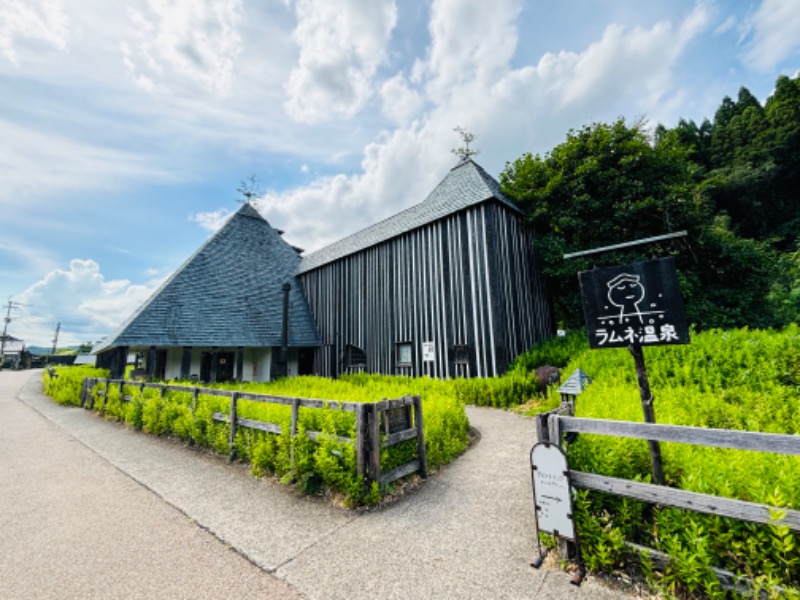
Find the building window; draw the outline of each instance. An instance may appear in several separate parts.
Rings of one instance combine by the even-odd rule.
[[[455,364],[469,364],[469,347],[466,345],[455,345],[452,347],[452,351],[453,359]]]
[[[344,368],[346,373],[360,373],[366,371],[366,355],[363,349],[353,345],[348,344],[345,348],[344,355]]]
[[[397,351],[397,366],[406,367],[412,366],[412,344],[409,342],[401,342],[396,345]]]

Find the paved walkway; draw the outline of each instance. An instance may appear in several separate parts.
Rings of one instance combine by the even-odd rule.
[[[274,482],[254,479],[243,465],[229,465],[223,459],[108,422],[85,410],[56,405],[40,393],[41,372],[0,371],[0,598],[127,597],[155,598],[300,597],[313,599],[406,598],[614,598],[620,595],[589,577],[579,589],[569,584],[569,576],[557,570],[534,570],[528,565],[534,554],[534,528],[528,455],[535,434],[534,421],[501,411],[468,407],[470,422],[482,435],[481,442],[401,500],[382,510],[355,512],[335,508],[321,498],[304,497]]]

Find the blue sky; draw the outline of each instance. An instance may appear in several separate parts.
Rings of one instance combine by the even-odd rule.
[[[453,127],[463,126],[476,135],[477,160],[493,175],[524,152],[545,153],[563,141],[569,129],[622,116],[672,126],[681,117],[698,121],[712,116],[725,94],[734,97],[743,84],[763,102],[780,74],[794,76],[800,68],[800,4],[797,0],[713,1],[547,0],[434,0],[418,2],[383,0],[131,0],[121,3],[98,0],[0,0],[0,268],[0,301],[15,301],[9,333],[33,345],[49,345],[58,321],[64,345],[97,340],[116,327],[238,207],[236,188],[252,174],[260,181],[259,211],[293,243],[311,251],[422,200],[456,161],[450,150],[460,144]]]

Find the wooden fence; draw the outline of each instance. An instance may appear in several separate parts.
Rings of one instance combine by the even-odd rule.
[[[161,398],[169,391],[192,393],[192,415],[195,411],[199,395],[230,397],[230,413],[212,413],[213,420],[230,424],[229,446],[230,458],[235,458],[235,436],[238,428],[250,428],[280,435],[284,431],[280,424],[238,417],[238,404],[241,400],[291,406],[290,436],[296,436],[298,432],[299,408],[307,408],[351,412],[355,413],[356,427],[356,439],[338,436],[339,441],[355,444],[358,475],[363,478],[366,485],[376,482],[383,485],[414,473],[427,478],[427,463],[421,400],[420,396],[409,396],[372,403],[364,403],[265,395],[239,391],[123,380],[86,378],[83,383],[81,394],[81,406],[95,408],[94,393],[101,399],[100,412],[104,410],[111,386],[118,386],[121,402],[129,401],[133,398],[125,393],[125,387],[133,387],[142,392],[147,388],[160,390]],[[382,473],[380,462],[381,449],[412,439],[417,441],[417,459]],[[324,433],[306,430],[304,434],[314,441]],[[92,392],[98,384],[105,388]]]
[[[554,411],[538,415],[537,432],[539,441],[562,445],[562,435],[591,434],[670,442],[794,455],[800,455],[800,435],[773,434],[754,432],[583,418],[572,417],[572,405],[567,403]],[[760,524],[777,523],[772,517],[772,511],[778,511],[784,518],[778,523],[800,533],[800,511],[682,490],[659,485],[638,482],[569,469],[569,481],[574,487],[597,491],[651,503],[737,519]],[[714,569],[714,573],[724,587],[744,591],[749,587],[743,578],[722,569]],[[625,542],[631,550],[648,553],[656,564],[664,564],[670,561],[668,555],[652,549]]]

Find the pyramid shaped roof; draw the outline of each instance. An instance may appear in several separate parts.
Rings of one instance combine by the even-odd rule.
[[[94,352],[120,346],[236,346],[251,347],[280,346],[283,320],[283,284],[290,284],[289,303],[288,346],[319,346],[315,323],[301,287],[295,279],[301,257],[250,204],[245,204],[137,310],[113,333],[95,348]]]
[[[307,255],[303,258],[299,272],[303,273],[380,243],[464,209],[488,201],[497,201],[511,210],[521,214],[520,210],[501,193],[499,183],[481,167],[469,158],[458,163],[427,197],[424,201],[354,234]]]

